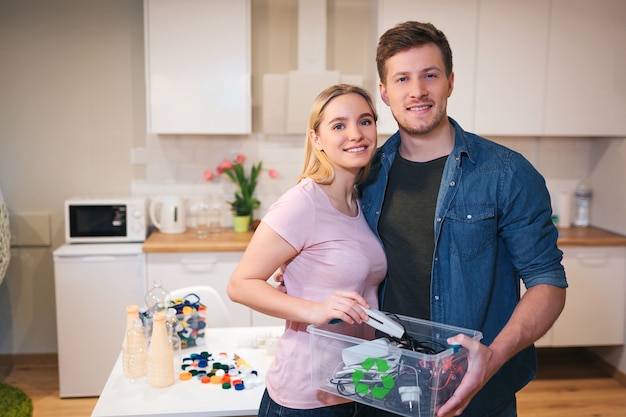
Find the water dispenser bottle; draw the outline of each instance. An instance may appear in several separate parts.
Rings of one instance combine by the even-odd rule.
[[[585,227],[589,226],[590,222],[590,204],[592,195],[592,191],[590,185],[586,181],[582,181],[577,187],[575,191],[576,202],[577,212],[575,221],[574,225],[578,227]]]

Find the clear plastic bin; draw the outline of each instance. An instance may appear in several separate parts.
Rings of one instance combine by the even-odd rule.
[[[461,333],[477,340],[482,340],[482,332],[403,316],[396,314],[397,321],[403,324],[407,333],[415,342],[415,349],[409,349],[390,341],[367,324],[349,325],[343,322],[321,326],[308,325],[308,331],[311,337],[312,384],[318,389],[375,407],[405,416],[427,417],[436,415],[436,410],[449,399],[459,384],[467,369],[467,351],[459,346],[448,346],[446,339]]]

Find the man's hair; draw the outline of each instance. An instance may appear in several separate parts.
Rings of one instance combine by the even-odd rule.
[[[385,64],[388,59],[400,52],[431,43],[436,45],[441,51],[447,78],[451,75],[453,67],[452,62],[452,52],[445,34],[430,23],[424,23],[413,21],[408,21],[403,23],[398,24],[387,31],[380,37],[377,48],[376,59],[378,74],[382,83],[386,84],[386,68]]]

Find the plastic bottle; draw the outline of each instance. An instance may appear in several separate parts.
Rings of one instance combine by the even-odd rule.
[[[575,221],[574,225],[578,227],[585,227],[589,226],[590,222],[590,203],[592,195],[592,191],[590,186],[587,182],[583,181],[577,187],[575,191],[576,202],[577,212]]]
[[[154,280],[153,285],[149,292],[145,295],[145,303],[149,310],[149,312],[153,314],[159,311],[165,311],[170,306],[170,302],[171,296],[168,290],[162,287],[162,284],[160,280]]]
[[[128,305],[126,308],[126,325],[123,339],[122,344],[122,353],[124,376],[130,376],[127,372],[128,368],[128,357],[126,353],[127,352],[128,336],[129,331],[131,330],[133,326],[134,320],[139,318],[139,309],[137,305]]]
[[[139,318],[142,320],[144,332],[147,342],[149,343],[152,331],[152,315],[147,307],[144,306],[139,309]]]
[[[177,313],[176,309],[172,308],[169,308],[166,313],[166,318],[165,322],[167,330],[168,335],[168,339],[172,348],[173,352],[173,367],[175,376],[180,369],[182,357],[182,342],[180,337],[178,333],[182,329],[182,325],[178,320],[176,315]]]
[[[127,335],[127,343],[124,352],[124,356],[126,359],[124,362],[124,374],[134,382],[144,380],[147,374],[147,351],[148,349],[143,327],[142,322],[139,318],[134,320],[132,328],[129,331]]]
[[[173,351],[167,335],[167,329],[165,323],[165,312],[159,311],[153,315],[153,328],[152,335],[148,351],[148,372],[150,385],[154,387],[166,387],[170,385],[174,382],[173,362]]]

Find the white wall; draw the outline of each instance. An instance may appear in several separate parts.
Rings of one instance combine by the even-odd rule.
[[[626,235],[626,139],[596,139],[590,156],[591,164],[590,180],[594,192],[593,200],[603,204],[595,204],[591,213],[591,220],[594,225]]]
[[[51,250],[63,243],[62,205],[65,199],[75,195],[104,194],[128,194],[135,172],[129,161],[129,152],[134,145],[144,143],[145,119],[143,61],[143,20],[142,1],[23,1],[0,0],[0,156],[0,185],[14,225],[20,224],[24,232],[15,236],[10,265],[0,291],[0,353],[25,353],[56,352],[55,302]],[[34,226],[40,239],[34,239],[27,229]]]

